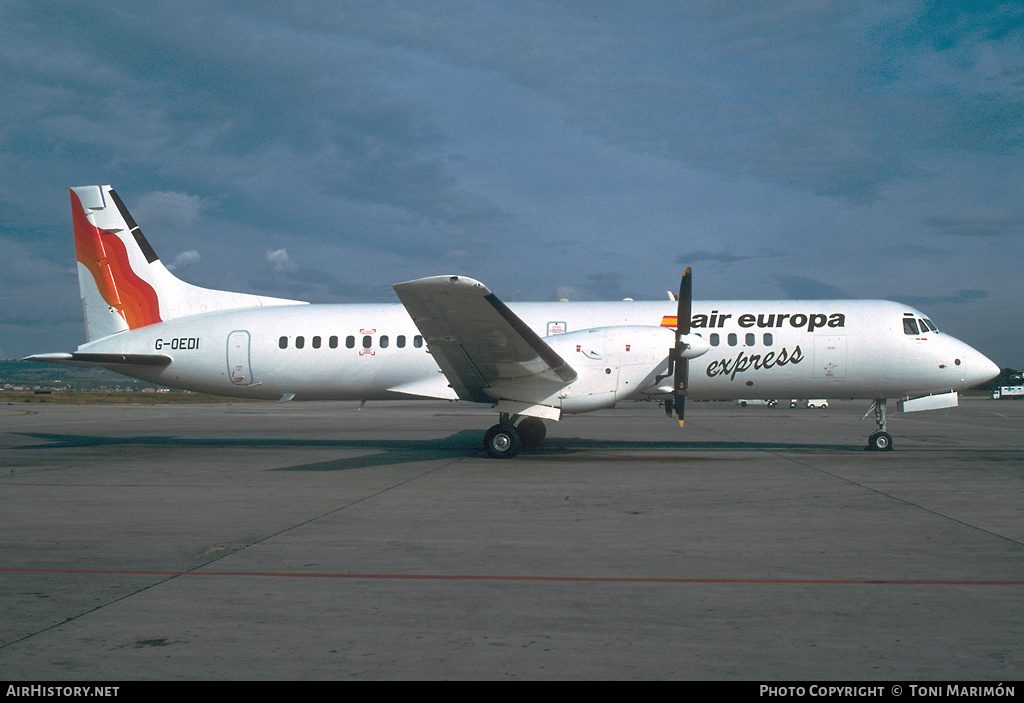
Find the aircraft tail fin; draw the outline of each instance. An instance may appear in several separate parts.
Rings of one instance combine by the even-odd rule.
[[[71,205],[81,294],[85,316],[88,341],[153,324],[165,320],[213,311],[276,305],[304,304],[296,301],[200,288],[176,278],[162,263],[116,192],[109,185],[71,188]]]

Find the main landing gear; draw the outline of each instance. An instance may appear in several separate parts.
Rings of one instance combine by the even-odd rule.
[[[484,446],[490,457],[507,459],[514,457],[525,447],[532,447],[539,446],[546,436],[546,427],[540,419],[532,417],[511,416],[507,413],[501,413],[498,424],[490,428],[486,433],[484,439]],[[518,426],[513,423],[519,418]]]
[[[886,432],[886,399],[876,399],[865,414],[865,418],[874,409],[875,419],[879,429],[869,437],[868,441],[867,450],[872,451],[892,451],[892,436]]]

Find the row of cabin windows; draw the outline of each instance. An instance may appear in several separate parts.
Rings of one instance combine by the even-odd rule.
[[[361,348],[368,349],[373,348],[373,336],[364,334],[361,341]],[[719,347],[722,342],[719,333],[712,333],[709,337],[710,346]],[[378,341],[378,348],[384,349],[390,347],[390,338],[386,335],[381,335]],[[306,345],[306,338],[302,336],[295,336],[293,346],[297,349],[303,349]],[[737,346],[739,342],[738,335],[730,332],[725,338],[729,346]],[[407,336],[400,335],[395,338],[395,347],[404,349],[407,345]],[[745,346],[754,346],[756,342],[756,335],[752,333],[746,333],[744,338]],[[310,340],[310,346],[315,349],[322,348],[322,336],[313,336]],[[333,350],[339,347],[339,336],[329,336],[327,346]],[[356,348],[356,336],[350,335],[345,338],[345,347],[349,349]],[[423,336],[417,335],[413,337],[412,344],[413,348],[422,348],[424,344]],[[764,333],[762,342],[766,346],[772,346],[774,342],[772,333]],[[279,339],[279,347],[286,350],[290,344],[290,338],[282,335]]]
[[[368,349],[373,348],[373,337],[369,335],[364,335],[361,341],[361,348]],[[378,338],[378,348],[384,349],[389,347],[391,343],[389,336],[383,335]],[[323,343],[322,336],[313,336],[310,340],[310,346],[314,349],[320,349]],[[404,349],[407,345],[407,337],[399,334],[395,339],[395,347]],[[303,349],[306,345],[306,338],[302,336],[295,336],[293,346],[297,349]],[[339,347],[339,336],[330,336],[327,341],[327,345],[331,350]],[[345,347],[349,349],[356,348],[356,336],[350,335],[345,338]],[[412,339],[412,347],[417,348],[422,348],[424,344],[423,336],[415,335]],[[290,338],[282,335],[279,339],[279,348],[288,349],[290,342]]]
[[[746,333],[744,338],[745,346],[754,346],[756,343],[756,335],[753,333]],[[721,340],[719,333],[712,333],[709,337],[709,342],[712,347],[720,346]],[[738,334],[734,333],[729,333],[726,337],[729,346],[737,346],[739,342]],[[763,342],[764,346],[772,346],[774,342],[772,333],[765,333],[763,336]]]

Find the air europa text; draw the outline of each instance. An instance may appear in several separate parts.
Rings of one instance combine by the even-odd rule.
[[[837,328],[845,327],[845,315],[841,313],[784,313],[762,314],[743,313],[736,317],[736,324],[742,328],[779,328],[787,324],[794,328],[805,328],[810,332],[822,327]],[[732,313],[721,313],[714,309],[710,315],[694,314],[691,319],[691,328],[721,328],[725,326],[726,321],[733,318]]]

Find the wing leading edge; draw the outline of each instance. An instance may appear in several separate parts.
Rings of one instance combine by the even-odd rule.
[[[554,406],[557,392],[577,379],[577,372],[487,288],[476,280],[459,276],[441,276],[415,280],[392,286],[426,341],[429,350],[458,397],[464,400],[493,403],[503,401]]]

